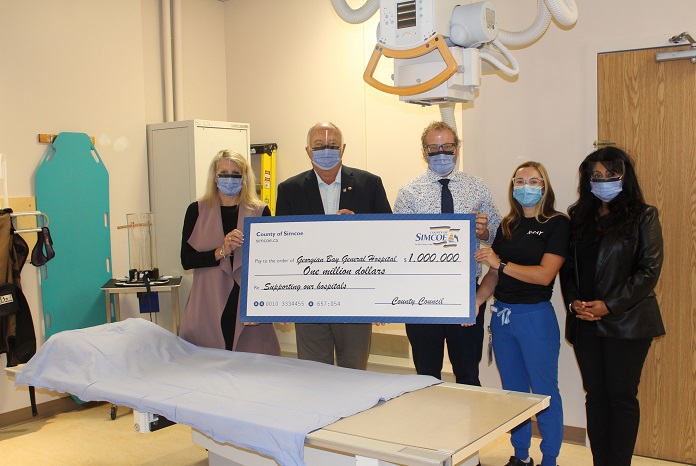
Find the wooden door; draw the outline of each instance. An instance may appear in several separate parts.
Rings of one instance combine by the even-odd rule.
[[[696,167],[696,65],[687,60],[656,63],[657,49],[598,54],[598,139],[613,141],[634,157],[641,187],[648,203],[658,207],[663,230],[665,255],[663,270],[656,290],[667,332],[667,336],[654,340],[643,371],[639,393],[641,408],[641,422],[635,454],[691,464],[696,463]]]

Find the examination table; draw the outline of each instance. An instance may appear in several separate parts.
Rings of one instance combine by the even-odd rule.
[[[73,394],[84,401],[106,401],[134,409],[136,416],[155,415],[193,427],[193,441],[209,450],[210,465],[240,465],[323,466],[400,464],[417,466],[469,464],[477,450],[549,405],[548,397],[452,384],[441,384],[435,377],[387,374],[341,368],[309,361],[196,347],[152,323],[138,318],[84,329],[62,332],[50,338],[16,376],[16,385],[31,386]]]

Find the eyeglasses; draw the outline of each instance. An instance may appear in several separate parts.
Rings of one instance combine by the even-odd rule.
[[[216,178],[235,178],[240,179],[238,178],[243,178],[243,175],[241,174],[229,173],[217,173],[216,176]]]
[[[513,178],[512,181],[514,186],[520,187],[526,185],[533,187],[538,187],[543,185],[543,180],[538,178]]]
[[[446,152],[454,153],[457,147],[456,143],[446,143],[444,144],[429,144],[423,146],[426,151],[429,155],[434,154],[441,151]]]
[[[311,148],[312,151],[324,150],[327,149],[332,150],[336,150],[340,149],[340,146],[330,145],[322,145],[320,146],[316,146]]]
[[[598,182],[601,183],[608,182],[612,182],[621,180],[623,177],[623,175],[616,176],[603,178],[596,176],[595,178],[594,174],[590,181],[594,182]]]

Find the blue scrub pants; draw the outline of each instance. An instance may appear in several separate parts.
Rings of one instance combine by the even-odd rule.
[[[491,327],[493,344],[497,364],[504,389],[551,396],[550,407],[535,415],[542,438],[540,448],[543,455],[541,466],[555,466],[562,442],[563,430],[562,403],[558,386],[558,364],[560,349],[560,332],[555,312],[550,302],[531,304],[507,304],[497,300],[492,307]],[[516,457],[525,460],[529,457],[532,432],[531,420],[527,420],[512,430],[511,441]]]

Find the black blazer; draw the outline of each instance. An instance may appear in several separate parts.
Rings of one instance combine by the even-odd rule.
[[[392,213],[390,205],[380,177],[363,170],[341,166],[341,189],[339,209],[348,209],[358,214],[381,213]],[[276,216],[289,215],[302,215],[325,214],[318,185],[317,176],[313,169],[294,176],[279,184],[277,189]]]
[[[665,330],[654,290],[661,271],[663,259],[663,239],[657,209],[648,205],[641,215],[634,236],[628,239],[616,234],[605,235],[600,242],[595,273],[597,299],[604,301],[610,313],[597,322],[597,336],[628,339],[651,338],[665,334]],[[578,287],[578,274],[575,250],[571,250],[568,258],[561,270],[561,286],[566,308],[566,339],[574,344],[578,320],[569,308],[570,303],[579,298]]]

